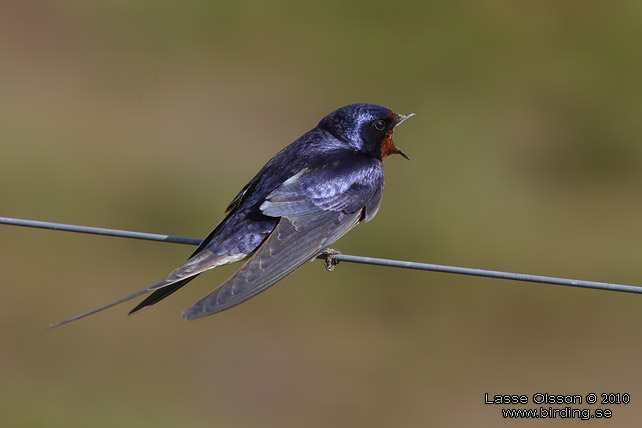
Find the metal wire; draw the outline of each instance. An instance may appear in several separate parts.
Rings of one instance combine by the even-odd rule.
[[[638,286],[570,279],[526,274],[459,267],[395,260],[340,254],[322,254],[317,258],[324,259],[332,265],[341,262],[357,263],[418,270],[422,270],[511,280],[540,283],[623,292],[642,294],[642,287]],[[120,237],[194,245],[198,245],[203,241],[199,239],[166,235],[82,226],[30,220],[0,217],[0,224],[66,231]]]
[[[111,229],[56,223],[21,219],[0,217],[0,224],[38,228],[91,234],[138,239],[193,245],[198,246],[202,241],[199,239],[173,236]]]
[[[343,261],[392,267],[440,272],[511,280],[551,284],[596,289],[634,293],[642,294],[642,287],[638,286],[627,285],[571,279],[534,275],[479,269],[458,267],[394,260],[348,255],[338,255],[332,257],[339,261]]]

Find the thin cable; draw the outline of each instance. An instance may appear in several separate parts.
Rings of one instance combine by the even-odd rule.
[[[409,269],[423,270],[448,273],[503,279],[578,287],[642,294],[642,287],[636,286],[590,281],[569,279],[553,277],[496,271],[431,264],[394,260],[338,254],[330,257],[335,260],[351,262]]]
[[[322,254],[317,258],[324,259],[330,266],[340,262],[345,262],[366,264],[400,268],[431,271],[503,279],[577,287],[623,292],[642,294],[642,287],[637,286],[580,280],[497,271],[459,267],[395,260],[332,253],[330,254]],[[0,224],[20,226],[83,233],[157,241],[194,245],[198,245],[203,241],[199,239],[165,235],[118,230],[38,221],[0,217]]]
[[[198,246],[202,241],[199,239],[173,236],[120,230],[91,227],[57,223],[0,217],[0,224],[56,230],[99,235],[119,237],[166,242],[193,245]]]

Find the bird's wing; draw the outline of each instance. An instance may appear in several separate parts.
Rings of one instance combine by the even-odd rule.
[[[315,257],[325,248],[351,229],[360,221],[361,212],[349,214],[330,211],[318,211],[302,216],[282,217],[276,228],[261,246],[239,270],[215,290],[182,313],[184,317],[190,320],[213,314],[239,304],[265,290]]]
[[[306,167],[286,180],[267,196],[266,200],[261,206],[262,213],[269,216],[299,216],[318,209],[333,211],[356,212],[366,208],[366,221],[374,217],[380,205],[384,185],[382,164],[377,160],[348,154],[343,156],[331,157],[325,162],[319,165]]]
[[[369,207],[379,208],[383,183],[382,170],[375,164],[369,169],[349,161],[354,158],[332,160],[314,168],[305,168],[286,180],[276,189],[270,193],[260,207],[263,214],[274,217],[281,217],[277,227],[241,268],[221,285],[183,313],[183,317],[191,320],[219,312],[239,304],[265,290],[315,257],[355,226],[368,215]]]

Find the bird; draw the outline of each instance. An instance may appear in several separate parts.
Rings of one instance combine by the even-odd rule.
[[[188,259],[160,281],[135,293],[49,327],[54,328],[88,316],[145,294],[151,293],[128,313],[133,314],[153,305],[169,296],[205,271],[224,265],[245,260],[241,268],[216,288],[182,313],[183,318],[192,320],[217,313],[237,305],[257,295],[329,249],[332,244],[358,224],[372,220],[380,208],[384,184],[383,160],[394,153],[410,158],[394,144],[393,133],[396,127],[414,114],[399,114],[376,104],[358,103],[342,107],[325,116],[316,126],[272,157],[240,191],[227,206],[224,218],[207,236]]]

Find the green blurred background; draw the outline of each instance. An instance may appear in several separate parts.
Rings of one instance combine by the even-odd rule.
[[[0,22],[0,215],[203,238],[221,218],[226,204],[266,160],[337,107],[354,102],[371,102],[418,115],[397,130],[396,142],[413,159],[388,158],[384,203],[375,221],[359,227],[336,244],[344,253],[642,285],[642,66],[642,3],[637,1],[591,2],[575,1],[371,2],[75,1],[3,2]],[[161,304],[132,318],[125,315],[131,304],[49,332],[44,327],[155,283],[189,255],[192,247],[0,226],[0,246],[3,296],[0,300],[0,413],[6,427],[328,427],[523,426],[529,423],[502,420],[499,406],[483,405],[484,394],[586,393],[631,393],[631,405],[609,406],[615,413],[608,426],[639,426],[642,395],[642,296],[346,264],[327,274],[320,261],[309,264],[262,295],[230,311],[195,322],[182,321],[179,313],[230,275],[236,265],[207,273]],[[566,427],[582,425],[582,420],[546,421]]]

